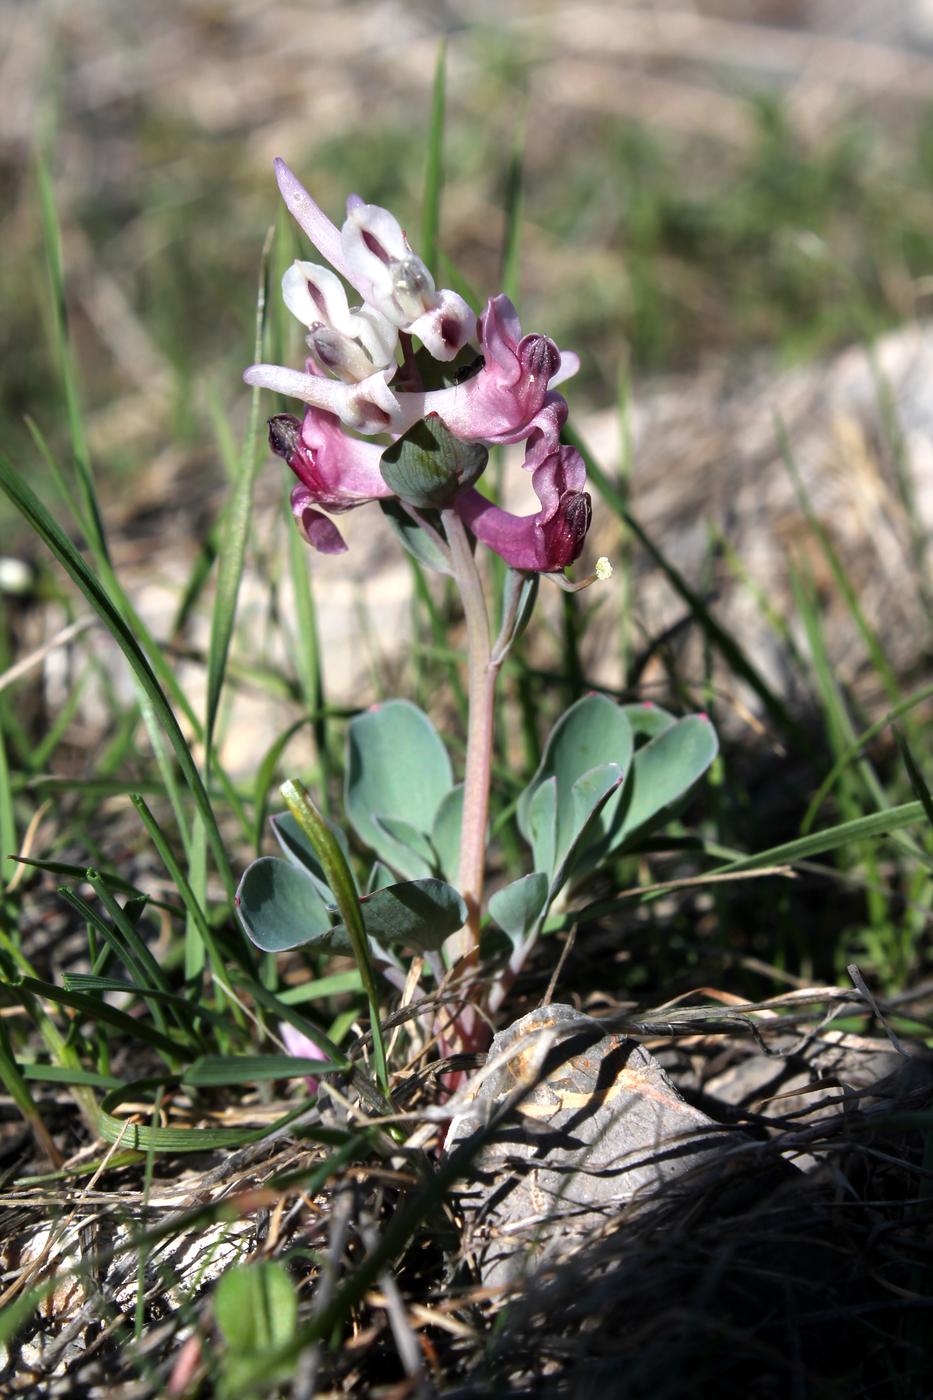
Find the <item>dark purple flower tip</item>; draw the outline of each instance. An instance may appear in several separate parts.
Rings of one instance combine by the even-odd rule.
[[[498,507],[474,489],[467,489],[457,498],[456,509],[473,534],[514,568],[536,572],[559,573],[580,556],[592,516],[590,495],[584,490],[586,476],[584,463],[578,452],[570,446],[561,446],[533,471],[533,484],[541,506],[536,515],[519,517]]]
[[[287,462],[293,457],[300,442],[302,421],[294,415],[284,413],[271,417],[268,421],[268,435],[271,450]]]
[[[556,512],[548,522],[539,527],[542,546],[542,563],[548,571],[557,571],[573,563],[580,555],[592,518],[591,498],[588,492],[566,491],[561,497]]]
[[[517,354],[523,372],[537,380],[543,380],[545,388],[560,366],[561,360],[560,353],[555,343],[546,336],[535,334],[529,334],[523,338],[518,347]]]

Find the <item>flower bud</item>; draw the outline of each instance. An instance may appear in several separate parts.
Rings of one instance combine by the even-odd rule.
[[[357,382],[369,378],[375,371],[387,368],[394,363],[397,343],[397,330],[388,320],[370,307],[350,309],[343,286],[332,271],[305,261],[296,261],[286,271],[282,280],[283,297],[288,308],[311,331],[307,342],[316,364],[346,381]]]
[[[406,323],[414,320],[434,306],[434,282],[425,264],[413,254],[401,260],[389,262],[394,298]]]
[[[296,416],[285,413],[272,416],[268,421],[268,433],[270,448],[277,455],[289,462],[299,445],[301,437],[302,423]]]
[[[436,293],[433,306],[411,322],[409,329],[411,333],[419,337],[432,357],[441,361],[452,361],[466,344],[476,341],[478,334],[477,318],[471,307],[458,293],[444,289]]]
[[[307,344],[313,358],[321,368],[334,374],[344,381],[357,383],[370,377],[374,371],[373,362],[361,345],[355,340],[321,323],[311,325]]]

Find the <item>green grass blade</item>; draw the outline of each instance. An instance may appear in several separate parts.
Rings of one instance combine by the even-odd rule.
[[[384,1092],[388,1097],[388,1075],[384,1041],[382,1034],[379,1003],[362,915],[352,876],[343,852],[301,783],[290,779],[281,788],[282,795],[292,815],[312,844],[323,869],[325,878],[336,899],[341,916],[348,933],[356,962],[369,1001],[372,1039],[377,1078]]]
[[[184,939],[184,969],[186,984],[195,985],[203,972],[206,961],[206,947],[201,928],[192,906],[200,908],[206,903],[207,865],[206,836],[202,820],[196,814],[193,826],[191,839],[187,846],[188,856],[188,878],[185,883],[191,897],[187,905]]]
[[[24,857],[17,857],[18,863],[56,875],[82,880],[87,879],[87,866],[52,860]],[[179,907],[170,902],[144,896],[135,884],[108,870],[98,870],[98,874],[107,881],[109,887],[115,891],[137,897],[147,898],[150,904],[174,914],[180,913]]]
[[[191,1000],[176,993],[163,991],[150,986],[141,986],[118,977],[66,972],[63,976],[63,984],[66,990],[93,995],[102,995],[108,993],[120,993],[148,1000],[156,1000],[169,1007],[176,1007],[184,1013],[187,1018],[192,1018],[192,1005]],[[201,1002],[194,1009],[194,1019],[208,1021],[219,1033],[229,1029],[229,1013],[211,1010]]]
[[[856,819],[730,862],[711,872],[717,874],[755,869],[760,866],[790,864],[838,849],[861,839],[888,835],[925,819],[922,802],[914,801]]]
[[[227,854],[207,792],[177,720],[147,658],[128,625],[78,551],[7,458],[0,453],[0,486],[42,539],[103,621],[127,660],[146,697],[149,701],[171,746],[198,810],[201,814],[216,866],[228,894],[232,899],[235,886]]]
[[[169,983],[162,968],[139,933],[133,921],[120,906],[108,886],[108,882],[95,871],[87,870],[86,877],[124,940],[126,946],[132,950],[134,960],[139,966],[144,982],[162,991],[169,991]],[[141,910],[145,905],[141,899],[138,904]]]
[[[329,792],[332,768],[328,746],[329,740],[322,659],[308,547],[289,520],[288,539],[289,568],[294,592],[296,633],[295,660],[300,690],[312,728],[320,774],[317,788],[321,796],[321,805],[325,815],[329,815]]]
[[[620,533],[617,555],[613,562],[619,597],[619,642],[622,677],[628,679],[635,648],[635,641],[632,608],[634,597],[634,551],[628,533],[623,529]],[[632,430],[633,394],[628,364],[623,361],[620,366],[617,384],[617,415],[619,427],[620,450],[616,484],[620,503],[625,510],[629,510],[634,450]]]
[[[30,1081],[56,1083],[67,1085],[80,1085],[108,1091],[122,1086],[124,1082],[116,1077],[78,1068],[63,1066],[39,1064],[22,1064],[20,1069],[24,1079]]]
[[[7,757],[5,736],[0,726],[0,890],[4,887],[12,877],[17,867],[13,857],[19,849],[16,831],[11,775]]]
[[[904,737],[899,730],[895,729],[895,737],[901,757],[904,763],[912,789],[922,805],[928,820],[933,828],[933,797],[920,769],[916,762]]]
[[[898,718],[919,704],[933,696],[933,684],[913,692],[886,714],[862,731],[839,757],[813,796],[801,823],[801,835],[807,835],[823,803],[844,770],[858,755],[862,749]]]
[[[145,650],[162,686],[172,698],[173,702],[184,714],[199,739],[202,733],[200,721],[148,628],[134,608],[114,571],[108,555],[95,547],[93,535],[84,524],[79,511],[78,519],[95,561],[101,582]],[[57,483],[65,507],[74,513],[75,496],[59,467],[44,436],[36,424],[29,419],[28,424],[31,435]],[[97,507],[93,482],[89,481],[88,488]]]
[[[199,937],[210,961],[214,977],[220,990],[230,999],[235,1019],[242,1025],[242,1015],[227,981],[225,964],[214,934],[203,907],[181,869],[170,846],[153,814],[140,794],[133,794],[131,799],[159,855],[183,902],[189,918]],[[244,943],[241,939],[242,955],[239,960],[244,967],[249,968],[253,965]]]
[[[39,1146],[55,1167],[62,1166],[62,1159],[48,1131],[14,1055],[7,1032],[2,1020],[0,1020],[0,1081],[33,1134]]]
[[[134,1098],[147,1088],[160,1086],[154,1081],[139,1081],[134,1084],[127,1084],[107,1094],[101,1103],[100,1134],[106,1141],[117,1142],[136,1151],[197,1152],[244,1146],[261,1141],[307,1112],[311,1100],[303,1101],[272,1122],[257,1128],[214,1128],[199,1126],[195,1128],[157,1127],[134,1124],[113,1114],[112,1110],[127,1098]]]
[[[77,1011],[93,1022],[106,1024],[135,1040],[141,1040],[151,1045],[172,1061],[184,1056],[185,1047],[182,1043],[163,1034],[143,1021],[118,1011],[100,998],[69,991],[33,977],[24,977],[17,982],[0,985],[0,1003],[9,1004],[8,998],[21,1005],[30,994]]]
[[[80,504],[80,522],[95,556],[110,560],[93,482],[90,458],[69,331],[60,230],[49,171],[42,154],[37,161],[37,181],[46,258],[52,298],[54,345],[64,391]]]
[[[261,390],[254,389],[251,396],[249,419],[243,443],[232,497],[223,518],[216,589],[208,651],[206,716],[205,720],[206,772],[211,772],[213,738],[232,634],[245,556],[256,479],[261,458],[257,443]],[[261,361],[265,319],[267,276],[274,228],[269,228],[263,245],[258,283],[255,322],[254,361]]]
[[[135,945],[127,942],[123,929],[110,926],[89,903],[74,891],[62,886],[57,893],[100,936],[118,960],[126,969],[134,985],[145,986],[151,973],[148,961],[139,957]],[[147,1002],[149,1008],[160,1032],[165,1033],[168,1028],[161,1007],[155,1002]]]
[[[253,819],[250,831],[250,841],[257,854],[261,851],[263,831],[268,814],[269,794],[275,772],[283,753],[291,740],[307,722],[304,715],[281,732],[267,750],[256,770],[253,795]]]
[[[330,1073],[345,1073],[346,1059],[335,1061],[321,1060],[284,1054],[272,1055],[204,1055],[190,1065],[184,1072],[182,1082],[188,1085],[199,1087],[241,1086],[256,1081],[278,1081]]]
[[[776,417],[776,428],[779,447],[783,462],[790,476],[807,523],[818,542],[835,581],[863,640],[871,660],[888,693],[889,699],[896,704],[902,697],[899,685],[879,639],[867,620],[840,558],[823,523],[817,516],[791,449],[789,437],[783,419]]]
[[[506,175],[504,198],[505,223],[499,283],[503,292],[517,303],[519,299],[520,289],[522,207],[523,201],[523,168],[525,139],[523,118],[515,135]]]
[[[355,970],[333,974],[288,988],[279,993],[279,999],[284,1004],[295,1005],[348,992],[358,992],[362,990],[362,982],[359,972]]]
[[[442,39],[438,49],[433,81],[431,115],[427,139],[427,149],[422,212],[420,255],[436,279],[440,276],[438,261],[438,239],[443,178],[443,152],[446,94],[446,39]]]
[[[816,685],[822,705],[830,744],[835,758],[852,746],[855,739],[855,731],[843,696],[827,652],[820,615],[815,601],[812,580],[802,578],[795,566],[789,565],[791,585],[798,611],[804,626]],[[854,765],[871,801],[880,809],[889,806],[886,795],[871,765],[861,756]]]

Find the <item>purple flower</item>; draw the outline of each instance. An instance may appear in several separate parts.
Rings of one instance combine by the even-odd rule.
[[[454,435],[464,440],[481,440],[492,443],[515,442],[528,434],[549,398],[549,386],[577,369],[577,356],[563,356],[550,338],[536,334],[522,335],[518,316],[509,298],[502,294],[490,299],[480,321],[480,344],[484,363],[475,375],[449,388],[423,393],[399,394],[402,432],[427,413],[436,413]]]
[[[335,416],[321,409],[308,408],[303,421],[289,414],[277,415],[269,420],[269,441],[273,451],[284,459],[299,479],[291,494],[291,506],[298,528],[307,542],[322,553],[345,553],[346,545],[338,529],[317,507],[321,507],[333,513],[342,513],[375,499],[393,495],[380,474],[379,465],[382,450],[379,446],[353,438],[344,432]]]
[[[568,405],[554,387],[577,371],[579,360],[542,334],[523,334],[515,307],[503,293],[490,299],[480,319],[456,292],[439,289],[392,214],[353,195],[348,200],[346,221],[339,231],[282,161],[276,160],[276,176],[288,209],[331,268],[299,260],[284,273],[283,294],[286,304],[307,329],[310,354],[304,372],[262,363],[245,371],[245,381],[303,401],[307,407],[303,421],[285,413],[270,420],[270,444],[299,478],[290,501],[298,527],[309,544],[327,554],[346,550],[340,532],[324,512],[339,513],[369,501],[394,495],[379,470],[384,447],[344,431],[398,440],[423,419],[436,414],[453,438],[475,443],[526,443],[524,466],[530,471],[541,509],[523,518],[500,509],[470,486],[451,502],[473,533],[516,569],[557,572],[579,556],[590,522],[590,498],[585,489],[585,469],[578,452],[559,443]],[[433,358],[448,362],[471,343],[482,355],[477,371],[447,388],[423,391],[406,336],[416,336]],[[362,305],[351,308],[338,273],[361,295]],[[397,360],[400,334],[405,352],[403,366]]]
[[[579,453],[569,446],[559,446],[533,469],[532,483],[542,507],[535,515],[522,517],[497,507],[473,487],[465,491],[457,498],[456,510],[476,538],[498,553],[512,568],[534,572],[554,572],[562,570],[578,558],[591,522],[591,498],[585,490],[585,467]]]
[[[558,411],[551,387],[577,370],[577,356],[561,352],[547,336],[532,334],[523,336],[515,308],[504,294],[489,300],[479,324],[483,365],[475,375],[448,388],[426,392],[395,392],[389,387],[390,369],[380,370],[363,379],[341,382],[323,376],[312,363],[305,374],[287,368],[261,364],[250,367],[243,375],[247,383],[270,389],[335,414],[346,425],[368,435],[388,431],[398,437],[429,413],[436,413],[454,435],[462,439],[502,443],[518,441],[532,431],[542,410]]]

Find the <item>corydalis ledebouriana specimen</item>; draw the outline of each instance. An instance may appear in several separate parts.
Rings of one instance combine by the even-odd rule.
[[[281,159],[274,167],[285,204],[330,268],[297,260],[283,277],[283,297],[290,311],[306,326],[309,355],[304,372],[260,363],[245,371],[245,381],[305,402],[304,420],[283,413],[270,420],[270,443],[299,479],[292,493],[292,510],[304,538],[319,551],[336,554],[347,548],[336,526],[324,511],[336,514],[394,493],[379,470],[386,437],[395,441],[423,419],[436,415],[456,440],[489,444],[525,443],[525,466],[541,506],[534,515],[519,517],[494,505],[472,484],[452,483],[450,504],[473,534],[517,570],[558,573],[579,556],[592,518],[584,464],[576,450],[559,442],[568,404],[554,387],[577,371],[579,360],[544,335],[522,334],[517,312],[504,293],[491,298],[480,316],[454,291],[439,288],[391,213],[352,194],[341,230],[331,222]],[[467,352],[475,363],[445,388],[425,389],[412,340],[434,359],[449,364]],[[362,304],[351,308],[341,278],[359,294]]]

